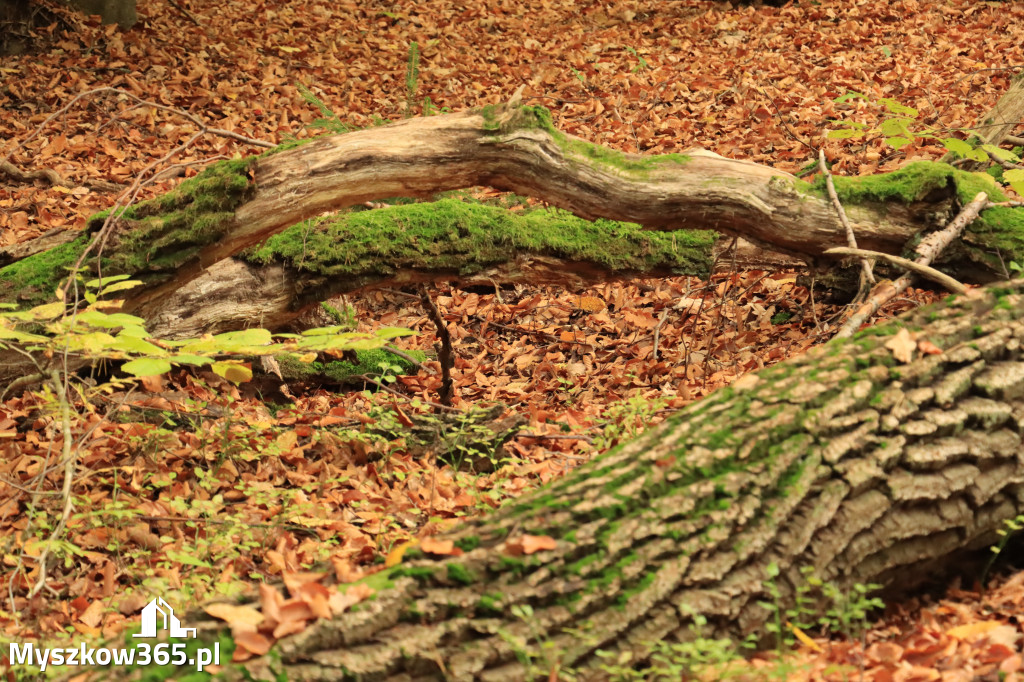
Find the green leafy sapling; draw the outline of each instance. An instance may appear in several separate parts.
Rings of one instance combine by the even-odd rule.
[[[291,354],[306,362],[312,362],[320,351],[369,350],[382,347],[389,339],[414,333],[408,329],[384,328],[372,334],[352,332],[346,324],[307,330],[301,334],[272,334],[269,330],[256,328],[180,340],[155,340],[145,329],[145,319],[118,311],[124,301],[102,300],[104,296],[137,286],[141,283],[120,275],[82,282],[84,307],[65,304],[65,289],[58,289],[57,300],[25,311],[14,310],[11,304],[0,304],[0,348],[29,354],[40,353],[49,358],[56,354],[67,354],[90,359],[123,360],[122,370],[131,376],[142,377],[164,374],[177,365],[207,366],[215,373],[235,383],[249,380],[253,374],[244,359],[256,356]]]
[[[948,151],[961,158],[979,162],[987,162],[991,157],[1000,163],[1020,164],[1020,155],[991,144],[979,144],[980,137],[972,130],[963,130],[968,136],[967,141],[945,134],[946,130],[918,124],[919,110],[905,105],[891,98],[880,98],[876,102],[884,107],[891,116],[875,126],[848,120],[830,120],[840,128],[828,131],[827,137],[831,139],[858,139],[869,135],[882,134],[887,144],[897,150],[913,142],[915,138],[932,139],[943,145]],[[1018,194],[1024,196],[1024,168],[1013,168],[1003,171],[1002,178]],[[871,100],[868,96],[861,93],[850,91],[834,100],[837,104],[856,99]]]

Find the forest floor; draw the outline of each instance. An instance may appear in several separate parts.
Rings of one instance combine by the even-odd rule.
[[[575,0],[412,1],[145,0],[135,29],[103,27],[55,8],[30,53],[0,59],[0,156],[23,171],[54,170],[71,186],[0,178],[0,248],[57,229],[76,229],[139,176],[176,168],[143,187],[139,199],[161,193],[211,160],[261,151],[231,138],[206,135],[166,158],[196,133],[197,125],[172,109],[183,109],[207,125],[273,143],[320,134],[318,118],[353,126],[503,102],[524,83],[524,102],[550,107],[558,128],[605,146],[651,155],[697,147],[798,173],[824,148],[836,174],[871,174],[945,154],[928,132],[966,129],[1008,89],[1012,65],[1024,64],[1024,7],[1019,3],[889,0],[799,2],[779,9],[694,0],[581,3]],[[63,541],[49,546],[48,589],[26,596],[41,574],[38,560],[60,511],[61,472],[52,465],[63,438],[46,391],[7,396],[0,406],[0,536],[5,560],[0,590],[0,638],[118,637],[156,593],[181,610],[212,597],[238,593],[263,580],[308,581],[313,566],[344,583],[375,569],[408,540],[422,540],[564,473],[645,426],[745,373],[800,353],[833,335],[841,306],[812,298],[794,272],[735,272],[710,278],[630,279],[577,292],[551,287],[460,289],[439,283],[432,292],[455,342],[456,408],[500,403],[529,420],[525,433],[490,455],[492,472],[462,471],[392,435],[411,414],[428,416],[440,382],[435,359],[414,375],[395,377],[392,393],[359,384],[345,390],[291,385],[273,399],[208,373],[178,372],[131,389],[95,392],[78,405],[73,430],[80,466],[73,488],[75,510]],[[1024,574],[1002,576],[984,593],[977,574],[937,595],[894,603],[861,641],[806,640],[786,658],[785,678],[899,680],[1022,679],[1022,634],[1016,615],[1024,602]],[[360,330],[399,325],[418,332],[397,345],[434,354],[435,328],[409,292],[380,290],[347,297]],[[860,139],[825,139],[837,119],[875,126],[889,114],[888,100],[914,109],[916,136],[896,152],[876,133]],[[880,311],[884,319],[937,298],[932,291],[915,289]],[[779,662],[765,654],[731,672],[753,678],[780,676]],[[115,94],[85,95],[54,121],[51,114],[93,88],[117,88],[164,107],[139,106]]]

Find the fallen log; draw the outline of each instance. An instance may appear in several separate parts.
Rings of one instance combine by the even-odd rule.
[[[740,639],[762,627],[770,614],[770,582],[778,592],[777,608],[790,608],[809,571],[843,590],[870,583],[909,588],[957,565],[957,555],[992,544],[1004,522],[1024,512],[1024,281],[932,306],[747,377],[690,406],[633,441],[604,454],[558,481],[444,537],[463,552],[445,556],[410,550],[402,564],[366,579],[376,590],[370,599],[275,642],[270,654],[229,668],[227,678],[304,680],[527,680],[572,669],[580,680],[604,679],[602,658],[642,664],[658,641],[687,641],[696,616],[708,620],[702,635]],[[227,625],[195,613],[185,619],[207,640],[227,640]],[[243,653],[258,640],[272,643],[278,617],[266,609],[257,634],[236,640]],[[531,670],[524,661],[545,662]]]
[[[126,309],[144,317],[154,317],[172,293],[198,277],[207,268],[313,216],[389,196],[429,197],[440,191],[485,185],[538,198],[586,219],[605,218],[659,230],[713,230],[792,256],[821,262],[827,249],[845,242],[845,232],[823,190],[763,165],[727,159],[705,151],[649,157],[624,154],[566,135],[552,126],[549,113],[540,106],[491,106],[478,111],[406,120],[382,127],[318,139],[253,158],[221,162],[166,195],[129,208],[111,222],[98,247],[103,274],[129,274],[146,284],[130,292]],[[918,162],[893,173],[863,178],[836,178],[836,186],[862,248],[898,254],[911,239],[951,218],[959,206],[984,189],[997,201],[1003,199],[988,180],[941,164]],[[1001,262],[1024,261],[1024,220],[1017,209],[1001,207],[986,210],[945,265],[961,280],[976,281],[1004,277]],[[81,240],[0,269],[5,301],[51,295],[66,266],[76,262],[85,246]],[[108,217],[100,214],[89,229],[97,231]]]

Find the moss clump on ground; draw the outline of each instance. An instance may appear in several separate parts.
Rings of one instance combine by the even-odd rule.
[[[400,367],[396,374],[408,374],[414,371],[415,365],[408,360],[385,349],[357,350],[354,361],[345,360],[305,363],[298,360],[297,356],[285,355],[279,358],[279,364],[284,379],[299,380],[328,379],[339,384],[350,384],[362,382],[361,376],[377,377],[382,373],[381,363]],[[426,355],[423,351],[411,350],[405,353],[420,362],[426,360]]]
[[[328,276],[362,277],[389,276],[401,269],[448,271],[468,275],[521,254],[545,255],[575,261],[592,263],[612,271],[645,271],[662,270],[702,276],[709,272],[715,233],[706,231],[663,233],[643,230],[639,225],[605,220],[587,221],[562,210],[540,208],[516,213],[497,207],[444,199],[431,203],[421,203],[343,214],[327,223],[306,221],[267,240],[264,244],[241,255],[246,261],[263,264],[282,261],[296,269]]]

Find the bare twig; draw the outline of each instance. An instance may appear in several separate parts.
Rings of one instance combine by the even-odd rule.
[[[170,5],[175,8],[189,19],[193,23],[198,27],[202,28],[202,24],[190,12],[180,5],[174,0],[166,0]]]
[[[513,434],[513,438],[526,438],[542,440],[553,440],[557,439],[572,440],[581,440],[589,444],[593,444],[593,439],[586,435],[564,434],[552,434],[548,435],[531,433],[520,433]]]
[[[764,90],[759,88],[762,95],[767,99],[768,99],[776,113],[779,121],[785,128],[792,138],[813,152],[820,151],[815,149],[812,145],[800,138],[792,129],[781,113],[773,98],[768,95]]]
[[[62,461],[64,465],[64,478],[61,492],[64,502],[61,517],[49,536],[38,559],[38,577],[28,596],[33,597],[46,586],[48,557],[55,542],[63,532],[74,508],[71,490],[77,459],[71,432],[71,419],[70,404],[66,388],[66,377],[62,378],[59,371],[51,370],[50,379],[59,397],[62,434]]]
[[[967,287],[955,279],[931,267],[898,256],[869,250],[837,247],[828,250],[824,253],[838,255],[855,256],[863,258],[875,258],[885,260],[903,269],[913,272],[933,281],[958,294],[963,294],[967,292]]]
[[[827,166],[823,149],[820,149],[818,160],[820,169],[825,178],[827,189],[833,204],[836,209],[839,219],[845,230],[847,238],[847,247],[854,249],[858,248],[854,232],[836,192],[832,176]],[[861,292],[865,291],[868,283],[874,284],[875,280],[872,271],[870,261],[866,258],[862,258]]]
[[[660,330],[667,318],[669,310],[667,307],[662,313],[656,326],[654,332],[654,339],[652,357],[653,362],[657,364],[659,343]]]
[[[437,334],[441,344],[438,355],[442,371],[442,382],[439,392],[440,403],[451,408],[451,400],[454,392],[454,388],[451,371],[454,361],[454,355],[451,338],[443,319],[425,286],[420,286],[420,298],[424,307],[436,326]]]
[[[919,256],[915,262],[922,265],[929,265],[954,239],[958,238],[968,224],[972,222],[987,205],[987,195],[982,191],[963,209],[957,217],[941,230],[926,236],[915,249]],[[836,338],[849,338],[858,330],[863,323],[873,315],[887,302],[906,289],[913,279],[913,274],[907,273],[894,281],[885,281],[876,286],[869,297],[860,307],[844,324],[836,334]]]
[[[426,367],[420,362],[410,355],[404,352],[399,349],[389,345],[384,346],[385,350],[406,360],[419,370],[426,369],[432,373],[434,373],[434,369]]]
[[[375,385],[379,388],[395,396],[408,400],[410,396],[401,393],[395,390],[386,384],[368,375],[358,375],[356,378]],[[432,407],[439,409],[456,412],[463,411],[449,405],[444,405],[430,401],[424,400],[423,403]]]

